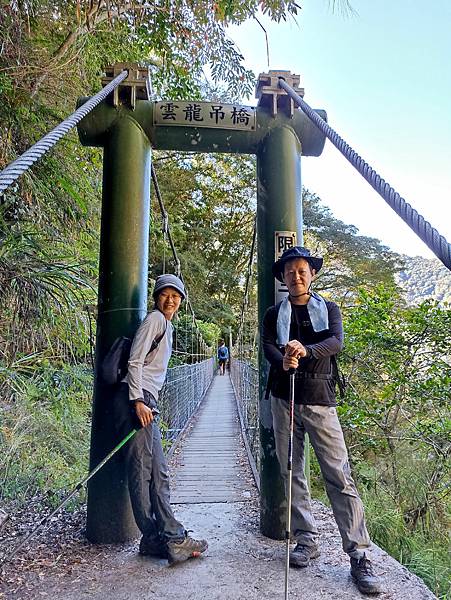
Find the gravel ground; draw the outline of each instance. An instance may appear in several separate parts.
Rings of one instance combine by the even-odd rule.
[[[203,557],[170,568],[166,561],[138,556],[137,543],[123,546],[93,546],[86,543],[81,536],[74,536],[66,548],[58,548],[56,557],[45,544],[38,545],[34,552],[40,552],[42,557],[22,558],[4,579],[0,597],[13,600],[19,599],[56,598],[60,600],[78,600],[83,597],[98,600],[143,600],[151,598],[161,600],[177,598],[181,600],[201,599],[268,600],[284,597],[284,543],[265,538],[258,532],[258,510],[256,497],[247,503],[179,505],[176,512],[188,526],[194,529],[194,534],[208,538],[210,548]],[[346,600],[363,598],[350,579],[348,561],[340,547],[340,542],[330,510],[316,502],[315,508],[321,535],[321,556],[306,569],[290,570],[290,598],[307,600],[340,598]],[[436,598],[422,582],[376,546],[372,551],[376,572],[382,579],[384,592],[377,597],[383,600],[415,600]]]

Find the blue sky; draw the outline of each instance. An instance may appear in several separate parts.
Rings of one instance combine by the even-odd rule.
[[[340,12],[345,1],[333,3],[326,0],[305,0],[296,22],[275,24],[261,17],[269,38],[271,69],[284,69],[300,75],[306,101],[314,108],[327,110],[329,124],[387,181],[451,243],[451,2],[439,0],[428,3],[418,0],[386,0],[376,3],[369,0],[350,0],[354,14]],[[328,141],[321,158],[302,158],[303,185],[320,196],[338,218],[357,226],[361,234],[377,237],[394,250],[410,255],[434,256],[423,243],[386,204]],[[257,74],[268,70],[264,33],[255,20],[229,29],[229,34],[243,54],[247,66]]]

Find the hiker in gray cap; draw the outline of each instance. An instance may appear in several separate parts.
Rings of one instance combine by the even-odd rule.
[[[139,549],[140,554],[168,559],[170,563],[180,562],[192,557],[197,557],[207,549],[207,541],[190,538],[184,527],[175,517],[171,508],[168,469],[162,446],[160,429],[154,418],[158,415],[158,395],[165,381],[168,364],[172,351],[173,317],[186,295],[183,283],[176,275],[166,274],[157,277],[153,294],[155,307],[145,318],[138,329],[132,343],[128,365],[128,373],[121,383],[114,401],[117,412],[117,428],[123,433],[130,431],[132,418],[137,419],[141,427],[125,448],[128,471],[128,484],[133,512],[137,524],[142,533]]]
[[[267,389],[267,398],[271,397],[271,406],[277,455],[285,486],[287,482],[290,427],[289,402],[289,370],[295,369],[294,395],[295,400],[294,419],[291,537],[297,542],[288,559],[292,567],[307,567],[310,561],[320,555],[317,539],[317,528],[312,514],[309,492],[304,471],[304,439],[307,432],[316,454],[325,483],[327,492],[341,536],[344,550],[350,557],[352,577],[361,593],[376,594],[380,592],[379,582],[373,571],[367,552],[371,544],[365,524],[363,506],[352,478],[343,433],[337,416],[335,390],[338,373],[335,356],[341,350],[343,343],[342,319],[338,306],[333,302],[325,300],[311,289],[312,279],[322,266],[323,258],[312,256],[307,248],[296,246],[285,251],[272,267],[273,275],[287,286],[289,294],[282,302],[269,308],[264,316],[262,338],[265,356],[271,365]]]

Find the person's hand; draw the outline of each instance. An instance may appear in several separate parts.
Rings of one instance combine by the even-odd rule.
[[[283,359],[283,370],[288,371],[291,369],[297,369],[299,364],[299,359],[304,357],[307,355],[307,351],[305,347],[297,340],[291,340],[286,344],[285,349],[285,353]]]
[[[283,358],[283,369],[286,371],[290,371],[288,370],[292,369],[296,370],[299,364],[299,363],[298,359],[294,356],[285,355]]]
[[[135,402],[135,409],[137,417],[142,426],[143,427],[147,427],[153,421],[154,417],[151,409],[145,405],[144,401],[139,400]]]
[[[305,357],[307,355],[307,351],[303,344],[296,340],[291,340],[286,344],[285,349],[285,356],[292,356],[298,359]]]

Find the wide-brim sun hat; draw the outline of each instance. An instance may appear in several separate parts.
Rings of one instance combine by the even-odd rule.
[[[157,277],[154,288],[153,295],[154,300],[156,300],[157,296],[164,288],[169,287],[173,288],[182,296],[182,300],[186,300],[186,294],[185,287],[183,283],[180,278],[175,275],[171,274],[162,274]]]
[[[323,258],[312,256],[309,249],[299,246],[293,246],[283,252],[282,256],[272,265],[272,272],[275,278],[280,281],[283,282],[282,274],[283,275],[285,265],[288,261],[301,258],[307,261],[317,274],[323,264]]]

